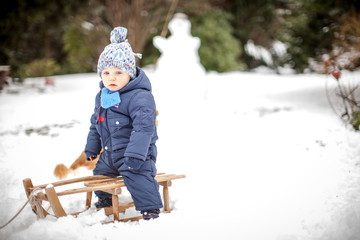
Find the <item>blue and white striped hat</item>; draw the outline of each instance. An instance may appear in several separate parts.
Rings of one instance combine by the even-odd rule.
[[[107,45],[104,50],[101,54],[98,61],[97,72],[101,79],[101,73],[105,68],[112,67],[116,67],[126,72],[130,75],[131,79],[134,79],[136,75],[136,67],[135,56],[141,59],[141,54],[137,54],[133,52],[131,46],[126,38],[127,34],[127,29],[123,27],[116,27],[111,31],[110,38],[111,44]]]

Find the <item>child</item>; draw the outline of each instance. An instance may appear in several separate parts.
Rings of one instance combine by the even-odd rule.
[[[140,55],[133,53],[131,46],[126,39],[127,29],[122,27],[115,27],[110,35],[111,44],[105,47],[98,60],[97,72],[101,79],[100,90],[95,99],[95,109],[91,119],[91,125],[85,149],[86,159],[91,161],[95,159],[102,149],[104,150],[101,154],[94,170],[94,175],[103,175],[114,177],[121,175],[134,201],[136,209],[141,212],[145,220],[158,218],[162,205],[158,183],[154,178],[156,174],[155,164],[157,155],[156,140],[158,139],[155,125],[156,109],[150,82],[143,70],[135,66],[135,56],[142,57]],[[98,208],[107,207],[112,205],[111,195],[101,191],[94,192],[100,200],[94,205]]]

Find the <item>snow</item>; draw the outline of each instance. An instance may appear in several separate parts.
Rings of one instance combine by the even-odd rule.
[[[185,179],[174,180],[170,190],[172,214],[161,214],[159,219],[148,221],[100,224],[112,219],[93,207],[76,217],[70,216],[57,219],[51,216],[38,220],[28,204],[13,222],[0,231],[0,239],[14,240],[29,239],[108,239],[187,239],[197,237],[201,239],[296,240],[347,240],[360,239],[360,199],[359,195],[360,173],[360,135],[338,119],[327,102],[325,91],[327,76],[314,74],[292,75],[278,75],[267,73],[232,72],[220,74],[212,72],[206,74],[199,70],[178,68],[177,72],[172,71],[165,74],[167,68],[165,64],[160,69],[144,68],[151,80],[159,114],[157,171],[187,175]],[[47,86],[45,90],[40,92],[35,88],[23,88],[16,94],[3,91],[0,95],[0,167],[2,197],[0,201],[0,225],[5,224],[27,202],[21,180],[30,177],[35,185],[58,181],[52,173],[57,163],[63,163],[68,166],[78,157],[84,147],[99,80],[95,73],[55,76],[55,86]],[[66,211],[81,210],[85,205],[85,197],[82,193],[59,198]],[[68,178],[92,175],[91,171],[83,169]],[[129,195],[125,190],[119,201],[129,201]],[[134,209],[130,209],[124,216],[138,215]],[[167,64],[182,64],[181,58],[177,58]],[[359,79],[360,71],[352,74]]]
[[[262,60],[268,65],[271,66],[273,63],[272,57],[270,52],[265,48],[260,46],[256,46],[252,40],[250,40],[246,43],[245,48],[245,50],[249,55],[254,57],[255,59]]]

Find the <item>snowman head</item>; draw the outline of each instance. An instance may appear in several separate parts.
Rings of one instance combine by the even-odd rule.
[[[182,13],[175,13],[172,19],[169,23],[168,27],[172,35],[191,35],[191,24],[186,14]]]

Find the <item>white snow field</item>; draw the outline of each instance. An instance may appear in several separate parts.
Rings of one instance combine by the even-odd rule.
[[[162,214],[157,220],[122,223],[100,224],[112,218],[92,207],[77,217],[69,216],[57,219],[51,215],[39,221],[28,204],[14,221],[0,231],[0,240],[43,239],[59,240],[165,239],[312,240],[360,240],[360,134],[344,124],[332,111],[325,94],[325,82],[330,76],[312,74],[292,75],[234,72],[222,74],[204,72],[199,63],[186,65],[187,60],[177,56],[171,60],[160,62],[156,69],[144,68],[153,84],[153,91],[159,112],[157,172],[187,174],[185,179],[174,180],[170,192],[172,214]],[[4,224],[27,202],[22,183],[23,178],[31,178],[35,185],[58,181],[52,173],[57,163],[63,163],[68,166],[79,156],[84,147],[100,79],[95,73],[55,76],[55,86],[48,86],[40,93],[36,87],[21,88],[17,94],[5,90],[0,95],[0,225]],[[66,211],[84,209],[85,203],[84,193],[60,198]],[[92,175],[91,171],[83,169],[68,178]],[[26,83],[38,86],[42,80],[28,79]],[[137,214],[134,209],[130,209],[125,216]],[[129,200],[129,194],[125,192],[122,201]],[[355,78],[360,78],[360,72],[350,75]]]

